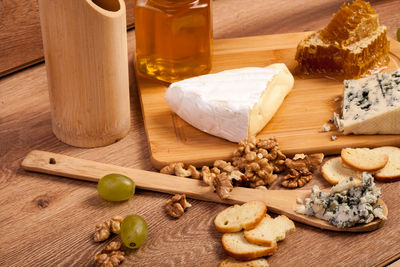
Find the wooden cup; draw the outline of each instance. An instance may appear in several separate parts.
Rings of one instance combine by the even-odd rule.
[[[126,18],[125,4],[123,0],[39,0],[40,17],[44,48],[50,99],[53,132],[62,142],[79,147],[92,147],[108,145],[122,138],[128,133],[130,126],[129,85],[127,47]]]

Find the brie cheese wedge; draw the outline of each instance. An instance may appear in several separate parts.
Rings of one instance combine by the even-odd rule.
[[[338,114],[334,114],[335,125],[345,134],[400,134],[400,69],[391,73],[378,73],[372,76],[355,80],[344,80],[344,93],[342,114],[343,118],[340,118]]]
[[[279,63],[262,68],[258,67],[252,67],[223,71],[218,73],[199,76],[173,83],[169,87],[165,94],[165,99],[170,108],[184,120],[193,126],[205,132],[237,143],[248,136],[256,135],[269,122],[293,87],[294,79],[285,64]]]

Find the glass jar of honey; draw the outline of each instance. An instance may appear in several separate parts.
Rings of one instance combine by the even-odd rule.
[[[210,0],[136,0],[135,7],[136,58],[137,67],[140,72],[156,79],[168,82],[173,82],[187,78],[203,74],[208,73],[211,67],[212,24]]]

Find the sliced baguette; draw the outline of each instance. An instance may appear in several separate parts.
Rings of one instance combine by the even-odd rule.
[[[341,152],[341,156],[343,163],[344,163],[352,168],[362,171],[369,171],[369,172],[378,170],[383,168],[387,164],[388,160],[388,155],[380,151],[374,150],[367,148],[344,148]]]
[[[357,184],[361,183],[362,177],[362,171],[355,170],[344,164],[343,163],[341,157],[336,157],[328,160],[322,165],[321,169],[321,173],[324,179],[330,183],[330,184],[335,185],[339,183],[339,181],[352,177],[357,180]]]
[[[275,218],[271,218],[270,216],[266,216],[257,226],[257,227],[251,230],[245,230],[243,234],[246,240],[251,243],[266,246],[271,246],[275,243],[284,239],[285,239],[287,233],[295,231],[295,226],[293,222],[289,218],[284,215],[281,215]]]
[[[234,233],[227,233],[223,234],[222,239],[222,243],[223,247],[228,254],[236,259],[241,260],[250,260],[269,255],[272,255],[276,251],[277,247],[277,242],[273,243],[272,246],[262,246],[255,244],[249,243],[244,237],[242,232],[238,232]]]
[[[265,216],[267,209],[266,204],[262,201],[250,201],[241,205],[236,205],[229,207],[218,214],[215,219],[214,222],[217,230],[221,232],[237,232],[246,229],[246,230],[255,228],[259,223]]]
[[[373,149],[374,151],[378,151],[387,154],[389,158],[388,162],[385,166],[385,167],[377,171],[374,175],[376,180],[380,181],[385,182],[397,181],[400,180],[400,148],[396,147],[386,146],[385,147],[381,147]]]
[[[222,261],[219,265],[219,267],[269,267],[268,261],[266,259],[262,258],[252,260],[248,261],[240,261],[235,259],[231,257],[228,257],[228,258]]]

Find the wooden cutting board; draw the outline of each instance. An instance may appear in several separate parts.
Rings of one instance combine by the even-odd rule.
[[[387,145],[393,145],[400,146],[400,135],[353,135],[345,136],[336,131],[321,132],[321,128],[333,115],[333,111],[340,111],[340,101],[334,100],[343,94],[343,81],[329,77],[307,78],[295,76],[295,82],[294,87],[273,118],[261,132],[257,135],[263,138],[276,137],[282,150],[286,154],[322,152],[326,154],[338,154],[343,147],[373,147]],[[137,80],[141,102],[144,121],[150,149],[153,166],[159,169],[171,162],[182,162],[189,163],[199,166],[212,163],[215,159],[229,159],[236,144],[200,131],[184,121],[169,109],[164,99],[164,93],[169,84],[150,79],[137,75]],[[296,66],[295,55],[298,42],[311,32],[292,33],[231,39],[215,40],[213,50],[213,66],[211,72],[218,72],[223,70],[253,66],[263,67],[275,63],[281,62],[286,64],[289,69],[293,74]],[[389,67],[384,71],[392,71],[400,67],[400,43],[390,38],[391,47]],[[339,137],[334,141],[330,140],[332,135]]]

